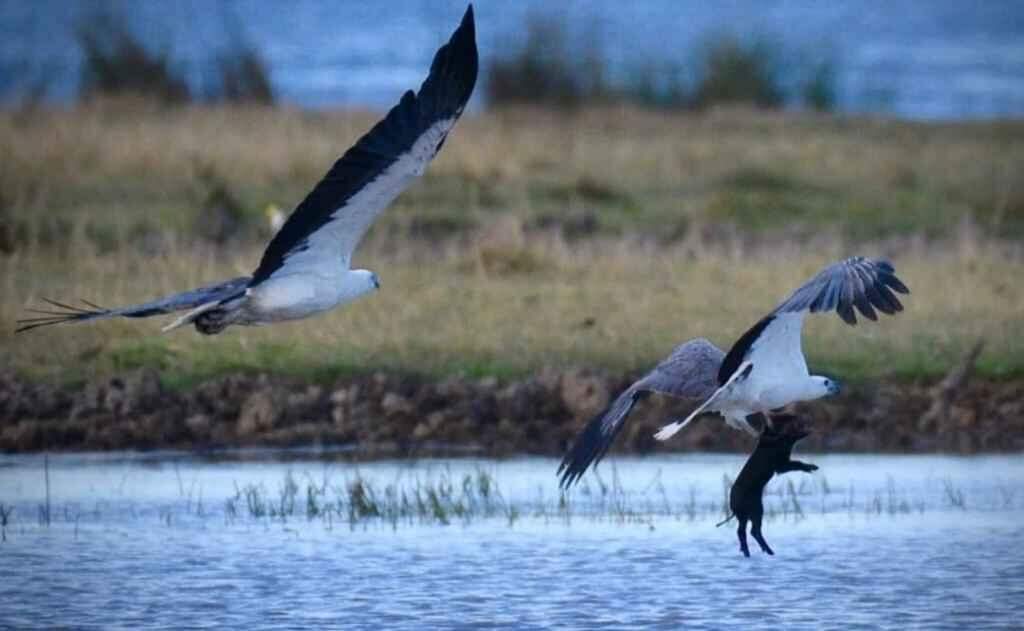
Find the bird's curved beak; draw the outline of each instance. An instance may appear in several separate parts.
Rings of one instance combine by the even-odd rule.
[[[375,273],[372,278],[375,289],[379,290],[381,288],[381,284],[379,278]]]
[[[831,380],[828,389],[828,393],[831,397],[840,393],[842,388],[840,383],[835,380]]]

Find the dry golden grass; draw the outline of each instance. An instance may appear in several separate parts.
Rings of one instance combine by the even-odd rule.
[[[836,223],[852,221],[884,229],[940,228],[970,213],[980,225],[995,230],[1024,223],[1024,122],[921,124],[869,119],[843,119],[816,115],[719,110],[703,115],[652,112],[628,108],[600,108],[573,114],[526,108],[470,116],[463,120],[421,184],[405,196],[388,220],[404,214],[445,213],[486,221],[493,210],[529,215],[595,209],[611,227],[644,228],[659,234],[669,224],[695,220],[745,219],[739,194],[779,206],[772,212],[759,215],[759,225],[812,220]],[[183,217],[194,214],[198,171],[210,168],[249,201],[292,206],[340,154],[380,116],[368,113],[322,113],[252,107],[189,107],[169,109],[132,101],[99,103],[70,111],[0,112],[0,188],[13,207],[103,217],[113,209],[127,219],[143,215],[170,227],[181,227]],[[816,209],[799,209],[801,195],[814,200]],[[587,183],[598,183],[603,190],[589,191]]]
[[[642,369],[668,353],[677,342],[702,335],[725,347],[820,266],[843,255],[837,245],[801,252],[795,243],[787,250],[739,257],[720,252],[694,255],[657,249],[632,250],[626,242],[597,243],[575,252],[558,242],[526,246],[530,256],[544,265],[528,273],[492,274],[471,251],[424,257],[418,262],[399,262],[389,257],[364,257],[361,263],[380,272],[382,291],[317,319],[259,328],[234,328],[219,336],[205,337],[186,329],[161,336],[157,320],[115,321],[63,326],[13,336],[11,323],[42,296],[81,297],[106,305],[130,303],[247,271],[258,256],[257,249],[222,261],[209,252],[184,251],[153,259],[128,252],[93,258],[72,251],[60,260],[47,253],[5,258],[0,320],[8,323],[0,337],[3,352],[17,369],[42,376],[71,379],[149,364],[166,368],[169,379],[191,379],[228,370],[262,370],[328,375],[346,371],[385,368],[444,374],[518,374],[546,366],[586,365],[614,371]],[[835,317],[816,317],[808,322],[805,346],[814,367],[848,378],[932,375],[943,372],[979,337],[988,341],[981,369],[992,376],[1020,374],[1024,347],[1019,334],[1024,306],[1023,261],[1010,261],[988,249],[936,252],[922,245],[900,252],[895,259],[900,275],[913,290],[901,315],[849,329]]]
[[[29,238],[0,259],[0,352],[15,369],[51,378],[76,379],[142,365],[160,365],[171,382],[229,370],[265,369],[316,375],[380,367],[444,374],[517,374],[548,365],[585,365],[616,371],[646,368],[685,339],[702,335],[724,347],[825,263],[850,254],[889,255],[913,292],[902,315],[851,329],[834,317],[810,320],[805,345],[814,367],[848,378],[931,375],[943,372],[978,337],[989,341],[980,368],[990,376],[1024,373],[1024,345],[1017,329],[1024,323],[1024,258],[1015,225],[1024,220],[1024,195],[1016,189],[1024,166],[1024,123],[933,125],[729,111],[697,116],[609,108],[565,115],[527,108],[467,117],[424,179],[410,190],[372,233],[355,261],[380,273],[383,291],[320,318],[262,328],[234,329],[211,339],[186,330],[160,336],[158,321],[113,321],[53,328],[13,336],[13,321],[42,297],[87,299],[107,306],[135,302],[253,270],[262,245],[249,239],[221,250],[197,243],[187,230],[202,194],[196,171],[210,167],[254,209],[269,201],[291,206],[376,115],[245,108],[158,109],[148,105],[108,103],[66,112],[0,113],[0,185],[9,215],[37,223],[52,215],[67,216],[72,234],[48,246]],[[603,231],[569,242],[554,229],[536,229],[538,215],[568,216],[585,210],[597,214]],[[459,238],[426,240],[392,228],[426,216],[450,218]],[[142,219],[162,234],[159,248],[133,244],[129,227]],[[100,249],[87,232],[94,225],[115,226],[114,247]]]

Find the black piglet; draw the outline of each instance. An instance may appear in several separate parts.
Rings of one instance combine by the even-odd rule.
[[[770,555],[775,554],[763,538],[761,530],[763,515],[763,493],[766,485],[773,475],[794,471],[812,472],[819,468],[815,465],[791,459],[794,444],[809,434],[804,422],[793,415],[772,415],[772,427],[765,427],[754,450],[741,470],[732,486],[730,493],[730,507],[732,514],[718,526],[735,516],[738,521],[738,535],[741,551],[745,556],[750,557],[746,535],[747,521],[751,522],[751,534],[764,552]]]

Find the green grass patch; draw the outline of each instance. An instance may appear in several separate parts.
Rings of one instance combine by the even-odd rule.
[[[930,238],[950,237],[963,218],[971,214],[970,207],[917,187],[904,187],[876,194],[814,184],[784,174],[758,168],[743,168],[721,179],[703,212],[704,221],[732,223],[744,231],[756,234],[777,232],[802,234],[807,232],[836,231],[855,241],[867,241],[902,235],[923,234]]]

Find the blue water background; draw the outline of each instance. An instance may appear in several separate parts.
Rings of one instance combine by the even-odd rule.
[[[644,67],[691,70],[700,43],[717,34],[734,33],[747,38],[765,37],[782,43],[783,80],[792,84],[803,79],[795,74],[826,59],[836,62],[839,109],[857,113],[882,113],[920,119],[981,118],[1024,115],[1024,2],[1009,0],[970,2],[954,0],[836,0],[831,2],[742,0],[715,2],[652,0],[637,3],[606,0],[568,2],[480,0],[475,4],[483,65],[521,45],[529,16],[543,16],[565,24],[571,40],[597,42],[613,77],[621,78]],[[176,68],[184,73],[194,88],[211,82],[215,60],[240,41],[257,47],[268,62],[274,87],[285,102],[316,108],[353,106],[383,108],[394,102],[403,90],[419,85],[436,47],[450,34],[466,5],[460,0],[393,0],[386,2],[303,0],[288,2],[256,0],[107,1],[83,0],[0,0],[0,92],[11,102],[43,80],[48,85],[47,98],[60,102],[72,100],[78,85],[80,54],[75,38],[76,28],[100,7],[122,15],[153,49],[170,51]],[[479,90],[474,106],[482,106]]]

